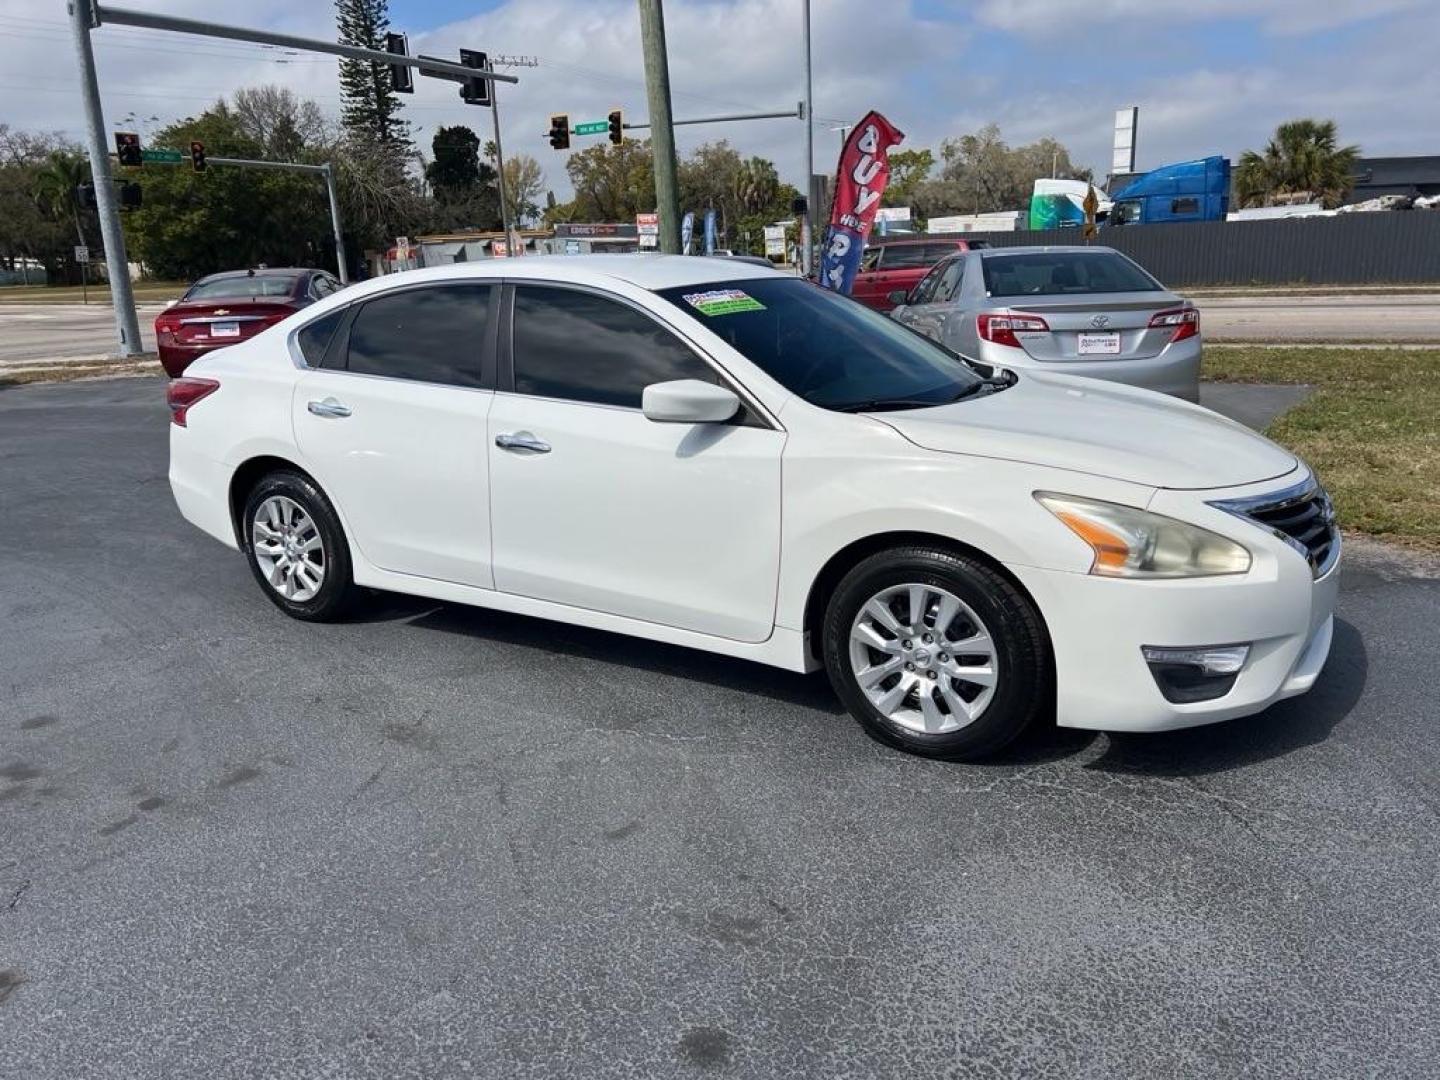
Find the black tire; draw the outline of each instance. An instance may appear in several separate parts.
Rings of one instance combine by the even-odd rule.
[[[281,470],[268,474],[259,481],[247,496],[240,523],[241,544],[253,575],[267,597],[289,616],[304,621],[332,621],[351,609],[357,594],[347,542],[337,515],[328,499],[309,477],[296,471]],[[265,502],[275,496],[283,496],[298,504],[313,522],[323,544],[324,577],[314,596],[303,600],[289,599],[271,585],[260,565],[253,541],[255,516]]]
[[[887,745],[927,757],[949,760],[972,760],[992,755],[1014,740],[1052,704],[1052,663],[1047,635],[1033,603],[1006,578],[984,562],[966,555],[924,545],[886,550],[863,560],[842,579],[827,603],[822,630],[824,660],[831,683],[844,705],[872,737]],[[985,625],[993,642],[998,676],[988,704],[979,716],[957,730],[930,734],[900,724],[874,706],[858,683],[850,661],[850,631],[863,605],[887,588],[913,583],[944,589],[970,607]]]

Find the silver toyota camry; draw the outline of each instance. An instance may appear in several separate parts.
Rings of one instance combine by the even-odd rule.
[[[1202,343],[1198,310],[1121,253],[1105,247],[1042,247],[974,250],[940,261],[909,293],[890,298],[898,305],[891,313],[894,319],[967,357],[996,368],[1037,369],[1098,378],[1167,393],[1193,402],[1197,400]]]

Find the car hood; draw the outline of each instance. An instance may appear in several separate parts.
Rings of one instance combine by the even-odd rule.
[[[931,450],[1016,461],[1088,473],[1159,488],[1200,489],[1237,486],[1270,479],[1293,471],[1299,464],[1293,455],[1243,426],[1206,409],[1155,393],[1078,377],[1025,374],[1011,388],[982,397],[940,407],[869,414],[896,429],[911,442]]]

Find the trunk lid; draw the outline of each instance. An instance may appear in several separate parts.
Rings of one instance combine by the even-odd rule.
[[[1169,292],[1146,291],[1142,292],[1100,293],[1012,298],[1008,311],[1038,315],[1046,321],[1050,331],[1016,332],[1016,339],[1035,361],[1050,362],[1145,359],[1157,355],[1172,339],[1175,327],[1148,327],[1153,315],[1185,306],[1183,299]]]
[[[1293,455],[1249,429],[1205,409],[1159,394],[1085,378],[1026,372],[1015,386],[979,399],[931,408],[868,414],[893,427],[913,443],[930,450],[1017,461],[1109,477],[1157,488],[1196,489],[1231,487],[1271,479],[1293,471],[1299,465]]]
[[[223,345],[250,338],[294,312],[296,306],[287,302],[241,297],[205,301],[181,302],[164,311],[157,320],[157,327],[163,332],[168,331],[176,344],[189,345],[213,344]]]

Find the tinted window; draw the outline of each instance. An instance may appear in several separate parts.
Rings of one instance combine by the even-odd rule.
[[[345,313],[345,308],[339,308],[305,326],[297,333],[297,341],[307,364],[312,367],[320,367],[329,344]]]
[[[932,299],[937,302],[948,301],[954,298],[962,278],[965,266],[965,260],[961,258],[956,258],[942,265],[942,273],[934,295]]]
[[[1198,213],[1200,208],[1198,198],[1191,197],[1173,198],[1171,205],[1171,211],[1175,214],[1191,214]]]
[[[231,298],[285,297],[292,295],[297,285],[298,275],[265,274],[253,276],[238,276],[197,283],[184,296],[183,300],[213,300]]]
[[[325,274],[318,274],[311,280],[311,290],[316,297],[321,298],[327,297],[337,291],[338,283]]]
[[[718,380],[713,370],[687,346],[655,320],[623,304],[578,290],[520,286],[515,293],[512,335],[515,391],[529,395],[640,408],[645,385],[679,379]]]
[[[1135,264],[1116,252],[1034,252],[986,258],[983,262],[985,287],[989,296],[998,297],[1139,291],[1158,291],[1163,287]]]
[[[346,367],[353,372],[461,386],[481,386],[481,356],[489,315],[489,285],[450,285],[411,289],[377,298],[364,304],[350,326]]]
[[[931,245],[917,244],[885,246],[880,269],[888,270],[927,267],[945,254],[949,253],[953,248],[936,248]]]
[[[934,299],[937,286],[946,269],[945,265],[938,265],[931,269],[916,287],[909,302],[915,304],[921,304],[930,302]]]
[[[790,391],[823,408],[848,408],[876,400],[942,404],[975,387],[980,378],[950,353],[877,311],[805,281],[777,275],[663,290],[659,294],[696,319]],[[723,305],[702,297],[720,292],[731,293]]]

